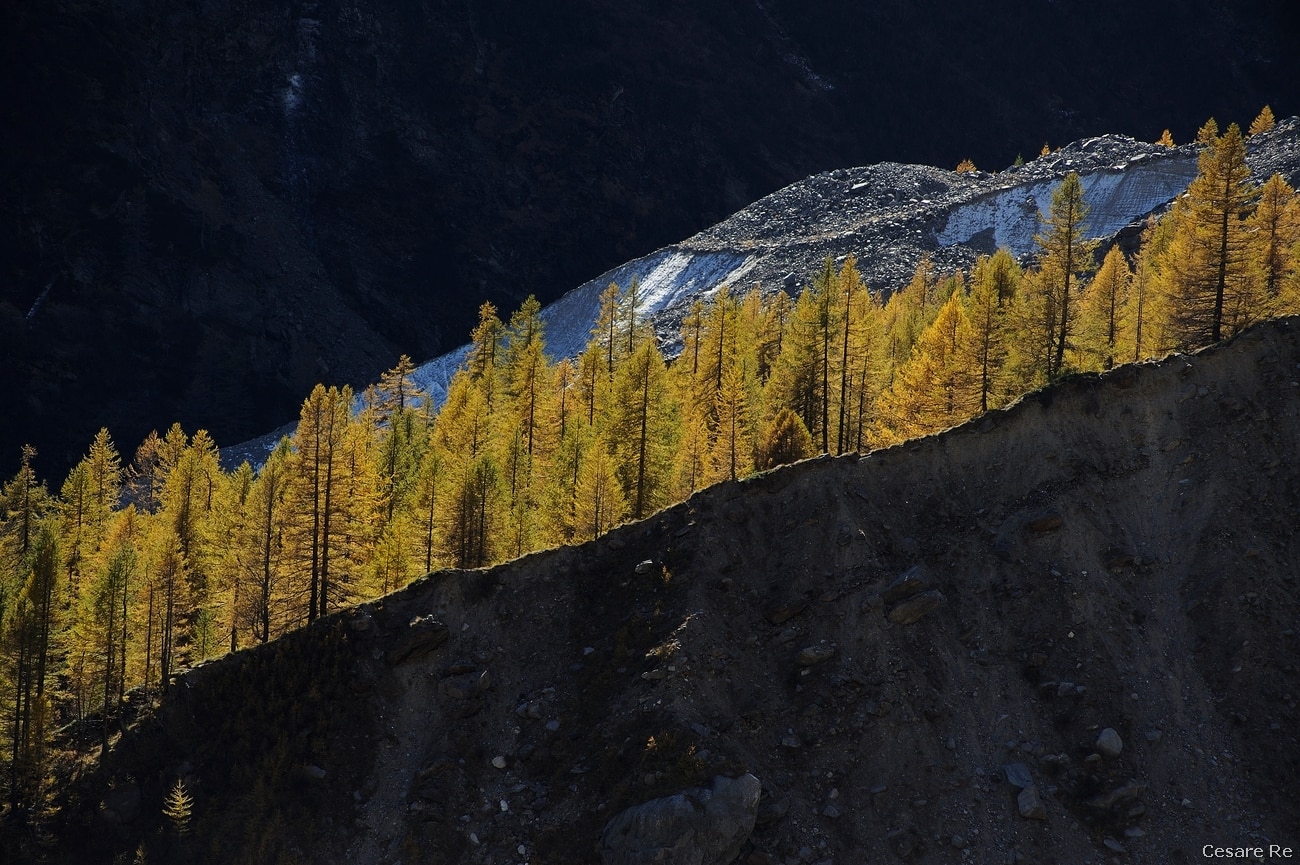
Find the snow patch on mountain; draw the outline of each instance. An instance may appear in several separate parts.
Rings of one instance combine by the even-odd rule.
[[[600,307],[600,296],[610,284],[617,284],[625,293],[634,280],[639,283],[637,315],[652,318],[682,303],[709,297],[726,284],[736,284],[754,265],[754,255],[746,252],[688,252],[676,247],[667,247],[649,255],[623,264],[572,290],[540,312],[548,354],[554,359],[573,357],[582,352],[590,338]],[[468,358],[470,346],[466,345],[420,366],[414,376],[418,385],[428,391],[437,403],[442,403],[452,377]]]
[[[1121,168],[1112,168],[1079,175],[1085,202],[1091,210],[1084,223],[1090,237],[1105,237],[1115,233],[1136,219],[1162,206],[1186,189],[1197,172],[1196,159],[1190,155],[1182,158],[1145,159]],[[941,247],[970,243],[991,229],[993,246],[1009,248],[1016,256],[1027,256],[1036,250],[1034,237],[1039,231],[1039,214],[1049,212],[1052,194],[1059,185],[1058,180],[1011,186],[954,209],[935,239]]]

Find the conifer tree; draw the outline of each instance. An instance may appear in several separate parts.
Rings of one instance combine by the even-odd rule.
[[[697,296],[683,318],[680,330],[680,336],[683,347],[677,366],[678,370],[687,373],[687,377],[691,382],[699,378],[703,343],[703,333],[705,314],[705,304]]]
[[[837,414],[841,422],[836,444],[839,451],[860,451],[868,447],[867,427],[872,421],[872,412],[879,393],[888,384],[889,366],[888,354],[890,343],[886,332],[884,311],[880,298],[862,283],[854,262],[851,257],[842,269],[840,277],[843,288],[844,314],[847,320],[842,334],[843,346],[839,375],[841,384]]]
[[[766,385],[775,367],[777,359],[782,350],[786,327],[791,315],[793,302],[789,295],[782,291],[778,291],[768,296],[757,290],[752,290],[745,303],[755,305],[761,315],[756,328],[756,374],[760,382]]]
[[[604,433],[607,446],[615,459],[616,469],[633,519],[639,519],[669,503],[672,459],[676,444],[675,439],[677,406],[664,362],[653,340],[647,339],[620,365],[613,385],[611,407]]]
[[[298,528],[299,548],[304,559],[308,578],[307,622],[326,615],[329,610],[334,549],[344,510],[339,487],[343,479],[345,448],[352,394],[351,388],[326,388],[319,383],[304,402],[293,440],[295,455],[293,475],[293,504],[299,515]]]
[[[581,471],[596,448],[600,447],[596,438],[595,428],[586,422],[585,416],[580,412],[566,423],[566,429],[551,457],[548,473],[543,489],[547,534],[562,542],[572,542],[579,536],[575,513],[577,494]]]
[[[1081,356],[1088,357],[1082,365],[1089,368],[1109,369],[1114,366],[1120,356],[1121,346],[1128,323],[1128,307],[1132,273],[1122,251],[1116,245],[1110,249],[1093,279],[1084,291],[1081,314],[1082,348]]]
[[[799,414],[823,451],[829,451],[832,431],[830,421],[836,381],[833,368],[840,360],[837,342],[841,331],[839,285],[832,261],[828,258],[809,288],[801,292],[795,303],[784,339],[782,349],[768,381],[764,401],[771,406],[788,405]]]
[[[391,523],[385,519],[384,483],[379,477],[372,420],[363,413],[360,417],[348,417],[342,443],[340,473],[336,480],[339,509],[336,542],[332,548],[335,561],[328,587],[335,606],[353,604],[374,594],[374,588],[367,579],[374,574],[370,566],[375,545],[384,526]]]
[[[499,466],[490,454],[485,454],[464,463],[457,488],[454,493],[452,522],[448,531],[449,541],[456,567],[473,568],[485,566],[497,560],[499,541],[500,505],[502,481]]]
[[[74,595],[78,592],[83,561],[95,552],[98,546],[98,540],[93,533],[91,514],[92,502],[91,483],[88,470],[83,461],[72,467],[59,493],[59,509],[63,519],[61,534],[65,541],[64,547],[65,559],[64,567],[70,592]]]
[[[193,805],[193,798],[188,792],[183,780],[178,779],[164,799],[163,815],[167,817],[177,835],[183,837],[189,834]]]
[[[943,429],[968,418],[979,410],[980,382],[974,367],[973,332],[965,314],[963,294],[955,292],[943,306],[935,320],[918,341],[912,354],[900,370],[892,386],[881,396],[879,440],[883,445]]]
[[[591,337],[578,360],[576,374],[576,390],[585,414],[588,426],[594,424],[598,414],[604,412],[610,387],[613,381],[617,361],[623,356],[622,352],[626,342],[619,339],[620,311],[620,290],[617,284],[612,283],[602,292],[597,319],[593,326]]]
[[[116,713],[125,687],[123,613],[128,604],[136,569],[136,554],[133,546],[124,540],[113,545],[113,550],[99,569],[82,600],[72,638],[72,651],[80,653],[90,667],[86,672],[94,686],[91,695],[94,700],[92,707],[100,712],[101,745],[107,749],[110,718]]]
[[[445,484],[445,468],[450,460],[441,445],[431,443],[424,450],[415,482],[412,513],[412,520],[418,528],[418,548],[424,573],[431,573],[441,547],[440,539],[436,534],[438,516]]]
[[[627,507],[622,487],[616,474],[615,461],[601,445],[593,443],[581,461],[574,492],[573,537],[579,541],[595,539],[620,523],[626,517]]]
[[[52,718],[46,688],[47,679],[53,674],[52,656],[57,628],[56,584],[59,558],[55,536],[50,526],[42,522],[29,537],[28,554],[21,562],[22,587],[15,593],[13,583],[6,585],[0,573],[0,647],[8,686],[3,697],[10,699],[9,724],[9,790],[11,809],[36,803],[44,771],[44,756]]]
[[[1258,206],[1246,222],[1245,231],[1251,240],[1252,278],[1258,285],[1262,303],[1268,311],[1281,310],[1287,305],[1284,291],[1296,269],[1296,253],[1300,238],[1300,199],[1284,178],[1275,172],[1262,186],[1259,193]]]
[[[496,307],[488,301],[480,306],[478,323],[471,333],[471,349],[465,365],[470,377],[483,397],[486,410],[489,414],[493,411],[496,394],[500,363],[498,352],[503,334],[504,326],[498,317]]]
[[[1073,333],[1076,314],[1074,296],[1082,280],[1095,269],[1094,255],[1097,244],[1086,237],[1085,228],[1089,208],[1084,201],[1082,184],[1077,172],[1071,172],[1053,193],[1050,210],[1043,220],[1043,230],[1035,239],[1040,249],[1041,288],[1050,295],[1045,307],[1051,312],[1052,328],[1048,336],[1050,351],[1046,373],[1049,380],[1063,373],[1066,348]]]
[[[689,497],[693,492],[706,486],[714,480],[714,471],[709,458],[710,454],[711,438],[706,411],[695,400],[683,400],[682,410],[681,433],[677,458],[677,491],[675,498],[683,500]]]
[[[1255,190],[1250,181],[1250,169],[1246,163],[1244,141],[1235,123],[1220,137],[1212,119],[1203,126],[1197,140],[1201,145],[1197,174],[1184,199],[1171,211],[1172,234],[1162,268],[1170,298],[1171,324],[1181,347],[1218,342],[1224,335],[1232,335],[1265,314],[1249,270],[1248,241],[1243,220],[1255,201]]]
[[[547,451],[551,445],[549,430],[544,422],[548,414],[553,374],[546,357],[539,303],[531,294],[511,319],[508,334],[506,363],[504,372],[511,403],[512,420],[519,431],[524,449],[529,456]]]
[[[35,448],[25,444],[21,449],[20,471],[0,490],[0,501],[3,505],[0,516],[3,521],[3,536],[8,538],[14,554],[20,556],[27,555],[39,521],[51,507],[50,497],[43,482],[38,482],[33,465],[37,453]]]
[[[781,407],[764,429],[756,450],[755,461],[757,470],[766,470],[812,456],[816,450],[811,436],[799,415],[788,407]]]
[[[401,354],[395,366],[382,374],[378,387],[379,395],[377,406],[377,420],[381,423],[387,423],[395,415],[410,409],[418,409],[428,398],[421,392],[414,379],[416,366],[408,355]]]
[[[753,413],[751,407],[755,398],[744,362],[734,359],[724,370],[722,383],[715,396],[715,432],[712,453],[713,470],[716,477],[735,480],[751,473],[753,448]]]
[[[282,630],[290,613],[284,606],[291,565],[289,545],[291,528],[290,494],[294,455],[288,438],[282,438],[269,455],[249,487],[244,503],[243,529],[236,538],[237,566],[242,571],[245,588],[232,602],[234,608],[232,633],[236,627],[248,630],[258,642],[265,643]]]
[[[1274,128],[1275,120],[1273,113],[1269,105],[1265,105],[1250,126],[1248,130],[1248,136],[1253,136],[1268,132]]]
[[[101,427],[92,442],[88,453],[84,460],[89,478],[91,500],[88,514],[91,528],[96,536],[101,536],[106,522],[110,515],[120,505],[123,477],[120,456],[107,429]]]
[[[1002,404],[1006,398],[1006,366],[1010,351],[1010,308],[1021,278],[1020,268],[1008,250],[1001,248],[991,257],[980,256],[973,269],[966,313],[971,326],[972,349],[979,385],[979,407],[982,412]]]
[[[704,312],[702,330],[702,358],[692,366],[697,368],[695,384],[692,389],[692,397],[709,406],[709,417],[712,422],[714,415],[712,408],[727,368],[737,356],[737,333],[740,308],[739,300],[732,294],[727,285],[719,288]]]
[[[209,576],[207,520],[213,506],[220,472],[216,445],[205,430],[199,430],[189,440],[178,424],[174,424],[163,441],[161,464],[163,476],[159,497],[161,514],[177,538],[191,584],[191,599],[200,606],[206,606]]]
[[[907,286],[891,294],[884,307],[883,319],[888,341],[888,363],[890,374],[906,361],[917,339],[933,320],[946,297],[941,297],[941,284],[932,261],[928,255],[922,255]]]
[[[1188,208],[1187,199],[1183,197],[1175,201],[1170,212],[1160,219],[1150,217],[1142,234],[1140,248],[1135,262],[1131,294],[1133,350],[1131,359],[1138,360],[1175,350],[1180,344],[1173,331],[1173,316],[1170,308],[1178,275],[1177,269],[1171,259],[1171,249],[1177,223],[1186,218],[1180,213]]]
[[[162,440],[155,429],[145,439],[137,449],[131,465],[124,473],[125,480],[124,489],[125,495],[139,507],[149,513],[155,513],[159,505],[158,496],[162,486],[163,474],[162,463]]]
[[[1162,133],[1161,137],[1155,142],[1168,148],[1173,148],[1175,144],[1169,129],[1165,129]]]

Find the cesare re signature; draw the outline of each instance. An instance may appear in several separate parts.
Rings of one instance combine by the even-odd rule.
[[[1202,857],[1209,858],[1276,859],[1274,858],[1289,859],[1293,858],[1293,849],[1281,845],[1271,844],[1266,847],[1261,846],[1249,847],[1220,847],[1208,844],[1202,847]]]

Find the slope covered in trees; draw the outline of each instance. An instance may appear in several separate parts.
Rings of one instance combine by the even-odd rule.
[[[709,485],[812,455],[864,451],[947,428],[1064,376],[1198,346],[1274,315],[1300,311],[1300,202],[1280,176],[1257,185],[1245,174],[1240,131],[1205,127],[1198,179],[1161,222],[1152,222],[1132,260],[1114,246],[1099,263],[1082,237],[1077,176],[1066,177],[1044,218],[1038,263],[1025,269],[1005,250],[980,259],[969,273],[943,274],[924,261],[906,287],[885,298],[864,284],[852,258],[827,262],[798,297],[723,289],[708,303],[697,303],[680,324],[681,354],[667,363],[638,304],[638,285],[610,286],[590,341],[580,357],[549,358],[538,304],[531,298],[505,322],[485,302],[472,335],[472,349],[440,409],[414,387],[406,358],[365,394],[319,384],[303,402],[297,426],[260,468],[221,469],[211,436],[174,427],[143,442],[128,464],[104,429],[55,494],[38,477],[31,449],[0,493],[0,758],[9,815],[38,813],[50,795],[51,734],[71,724],[92,730],[107,745],[119,717],[168,690],[177,671],[218,655],[267,641],[442,567],[482,567],[540,549],[598,538],[624,521],[640,519]]]
[[[715,779],[752,773],[761,789],[753,831],[737,840],[741,862],[785,861],[807,848],[836,861],[1098,861],[1123,849],[1135,860],[1170,861],[1189,839],[1247,830],[1278,839],[1297,824],[1300,757],[1290,741],[1300,683],[1293,652],[1300,540],[1293,523],[1300,472],[1292,458],[1300,411],[1300,317],[1267,322],[1207,351],[1064,380],[949,432],[873,453],[818,459],[714,487],[592,542],[524,557],[489,570],[442,570],[399,591],[181,675],[169,693],[97,755],[98,724],[61,730],[50,746],[80,755],[37,824],[51,834],[4,860],[86,865],[114,862],[299,863],[405,861],[579,863],[618,849],[623,809],[675,795],[687,802]],[[643,839],[644,823],[625,837],[623,850]],[[7,822],[0,845],[23,837]]]

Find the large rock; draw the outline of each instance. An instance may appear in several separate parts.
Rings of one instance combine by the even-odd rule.
[[[1032,786],[1021,790],[1017,798],[1019,813],[1027,819],[1046,820],[1046,809],[1036,787]]]
[[[1096,750],[1104,757],[1115,759],[1122,753],[1123,745],[1122,739],[1116,730],[1108,727],[1101,731],[1096,744]]]
[[[418,616],[411,620],[405,632],[399,636],[396,643],[387,653],[387,661],[393,665],[424,656],[445,644],[449,638],[449,630],[446,625],[429,616]]]
[[[602,865],[726,865],[733,862],[754,828],[761,789],[761,782],[750,773],[739,778],[715,777],[710,788],[693,788],[668,797],[649,801],[625,810],[609,821],[601,835]]]
[[[1002,765],[1002,770],[1008,783],[1020,789],[1026,789],[1035,786],[1029,767],[1025,764],[1017,762]]]
[[[892,622],[903,625],[913,624],[943,604],[945,600],[945,596],[937,590],[931,590],[907,599],[890,609],[887,618]]]
[[[882,595],[886,604],[893,604],[911,597],[923,591],[929,587],[928,575],[922,566],[918,565],[912,567],[893,581],[884,591]]]

